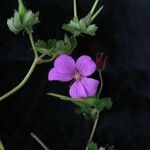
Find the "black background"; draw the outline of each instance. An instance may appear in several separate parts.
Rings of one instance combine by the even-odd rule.
[[[104,76],[104,83],[103,96],[108,96],[112,97],[114,105],[112,109],[101,114],[97,130],[94,139],[99,145],[113,144],[121,150],[149,150],[150,138],[150,16],[150,0],[103,0],[101,3],[105,6],[100,16],[97,17],[96,24],[100,27],[95,37],[80,37],[78,46],[72,55],[75,59],[83,54],[87,54],[94,58],[97,51],[104,51],[109,57],[109,62],[106,69],[103,74]],[[68,94],[69,84],[57,82],[48,82],[47,77],[48,72],[53,64],[44,64],[37,67],[27,84],[18,92],[4,101],[0,102],[0,137],[8,150],[43,150],[31,137],[29,133],[33,132],[39,136],[51,150],[84,150],[90,133],[92,125],[91,121],[87,120],[82,116],[77,116],[74,112],[75,107],[69,103],[65,103],[56,99],[47,96],[46,93],[50,91],[62,94]],[[21,81],[27,72],[33,60],[33,53],[27,35],[20,34],[16,36],[8,30],[6,23],[7,19],[11,17],[15,8],[17,9],[17,0],[1,0],[0,9],[0,94],[2,95],[11,89]],[[34,38],[46,40],[53,38],[62,39],[64,34],[61,28],[62,24],[67,22],[71,19],[73,14],[72,9],[72,0],[25,0],[26,6],[35,11],[39,10],[41,23],[35,27]],[[92,6],[92,0],[78,0],[79,17],[85,16]],[[94,77],[98,77],[96,72]]]

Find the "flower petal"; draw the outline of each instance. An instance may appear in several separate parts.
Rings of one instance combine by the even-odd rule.
[[[80,80],[75,81],[71,87],[69,93],[72,98],[86,98],[90,96],[92,96],[96,94],[97,88],[99,84],[99,81],[91,78],[82,77],[82,79]]]
[[[76,67],[74,59],[70,56],[63,54],[61,55],[57,58],[56,59],[54,63],[54,68],[57,68],[59,71],[60,72],[67,74],[72,74],[73,75],[76,71]]]
[[[61,81],[64,82],[72,80],[74,75],[76,71],[76,67],[75,62],[71,56],[63,55],[61,55],[57,58],[56,59],[54,63],[54,68],[52,68],[49,72],[48,76],[48,80],[52,81],[53,80]]]
[[[49,72],[48,76],[48,80],[51,81],[59,81],[66,82],[72,80],[73,78],[72,74],[67,74],[69,73],[66,74],[61,72],[60,73],[58,69],[54,68],[52,68]]]
[[[99,81],[91,78],[82,77],[81,81],[86,92],[87,93],[87,97],[92,96],[94,96],[96,94],[98,85],[99,85]]]
[[[86,92],[81,81],[78,80],[74,82],[71,87],[69,91],[70,96],[73,98],[86,98],[87,96]]]
[[[84,55],[80,57],[79,57],[76,63],[77,68],[80,73],[84,76],[88,76],[92,74],[93,74],[96,69],[96,64],[94,62],[89,56]]]

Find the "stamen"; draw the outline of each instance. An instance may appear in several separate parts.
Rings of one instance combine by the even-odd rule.
[[[75,81],[76,80],[80,80],[81,78],[81,76],[78,72],[74,74]]]

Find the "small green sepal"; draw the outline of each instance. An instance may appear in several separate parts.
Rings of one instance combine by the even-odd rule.
[[[91,141],[88,145],[88,150],[98,150],[98,147],[96,143],[92,142]]]
[[[69,32],[75,36],[79,36],[80,35],[85,34],[89,35],[94,36],[96,31],[97,31],[98,27],[94,24],[90,24],[92,23],[91,21],[91,17],[92,16],[88,15],[86,17],[79,20],[75,18],[76,19],[71,20],[70,23],[66,24],[63,25],[62,29],[64,29],[64,30]]]
[[[22,20],[24,16],[27,12],[27,10],[25,6],[24,5],[22,0],[18,0],[18,6],[19,4],[18,9],[18,10],[21,20]]]

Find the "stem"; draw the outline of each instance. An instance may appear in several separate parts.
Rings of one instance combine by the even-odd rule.
[[[97,112],[96,118],[94,122],[94,123],[91,134],[90,133],[90,137],[88,141],[89,144],[92,140],[96,129],[98,123],[99,117],[100,112]],[[86,150],[88,150],[88,146],[87,145]]]
[[[39,63],[37,64],[48,63],[54,60],[55,58],[55,56],[51,57],[53,58],[47,59],[41,59],[46,55],[41,55],[41,57],[39,59]]]
[[[49,150],[49,148],[38,138],[40,137],[38,137],[33,133],[31,133],[31,136],[42,146],[45,150]]]
[[[39,61],[37,52],[35,46],[32,33],[31,31],[27,30],[27,32],[29,35],[30,40],[32,47],[32,48],[34,52],[35,58],[28,72],[24,78],[19,85],[18,85],[10,91],[2,96],[0,97],[0,101],[1,101],[10,96],[16,92],[23,87],[28,80],[32,74],[35,68],[38,63],[38,61]]]
[[[77,5],[76,0],[74,0],[74,17],[77,18],[78,18],[77,13]]]
[[[5,149],[1,140],[0,141],[0,150],[5,150]]]
[[[33,62],[31,67],[27,74],[20,84],[7,93],[0,97],[0,101],[1,101],[13,94],[23,87],[28,80],[32,74],[37,64],[38,60],[36,58]]]
[[[91,21],[93,21],[98,15],[102,10],[104,6],[101,6],[96,13],[92,16]]]
[[[97,5],[99,1],[100,0],[96,0],[90,12],[92,14],[93,14]]]
[[[103,87],[103,83],[102,74],[101,70],[99,68],[99,73],[100,81],[101,85],[97,96],[99,98]]]
[[[97,112],[96,119],[95,119],[93,127],[91,132],[90,137],[88,141],[89,144],[92,140],[96,129],[98,123],[99,117],[100,112]],[[103,87],[103,82],[101,70],[99,68],[99,74],[101,85],[98,93],[97,98],[99,98]],[[87,145],[86,150],[88,150],[88,146]]]
[[[27,30],[27,32],[29,36],[32,47],[35,57],[36,58],[38,58],[38,54],[36,50],[36,49],[33,38],[32,32]]]

